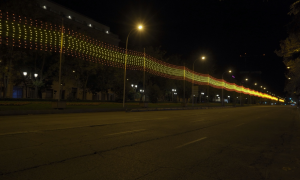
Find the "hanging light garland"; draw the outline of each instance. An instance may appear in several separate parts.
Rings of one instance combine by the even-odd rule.
[[[10,45],[21,48],[53,52],[59,52],[60,48],[61,32],[61,26],[31,19],[0,11],[0,44]],[[83,59],[92,62],[119,68],[124,68],[125,56],[125,49],[105,43],[85,35],[66,28],[64,30],[63,53],[66,55]],[[207,74],[203,74],[195,72],[187,68],[170,64],[156,59],[146,54],[145,63],[145,70],[149,73],[159,76],[171,79],[182,80],[184,79],[184,70],[185,72],[185,80],[191,82],[194,76],[194,84],[203,85],[208,85],[220,89],[222,88],[228,91],[232,91],[273,100],[278,100],[278,98],[273,96],[236,85],[236,84],[217,79]],[[144,71],[144,53],[128,50],[128,56],[127,69]],[[281,98],[279,102],[284,102]]]

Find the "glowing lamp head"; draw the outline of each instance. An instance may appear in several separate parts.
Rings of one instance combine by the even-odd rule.
[[[290,67],[287,67],[287,69],[290,69]]]
[[[34,75],[35,78],[39,76],[38,75],[36,72]]]
[[[205,60],[205,56],[202,56],[201,59],[204,60]]]
[[[23,72],[23,75],[26,76],[27,76],[27,72]]]
[[[289,77],[288,79],[290,80],[292,78]]]
[[[230,70],[227,72],[231,73],[233,71]]]
[[[257,85],[257,83],[253,84],[256,85]]]
[[[140,25],[138,27],[139,30],[143,29],[143,27],[144,26]]]
[[[245,80],[248,81],[247,77]]]

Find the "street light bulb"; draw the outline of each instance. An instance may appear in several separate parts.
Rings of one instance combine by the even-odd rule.
[[[205,58],[203,55],[201,59],[204,60]]]
[[[27,76],[27,72],[23,72],[23,75],[26,76]]]
[[[229,73],[231,73],[231,70],[229,70]]]
[[[138,28],[139,29],[141,30],[143,27],[142,25],[139,25]]]
[[[133,86],[135,85],[131,84],[132,87],[135,87]]]
[[[257,85],[257,83],[254,84]]]
[[[73,73],[75,73],[75,70],[73,70]]]
[[[135,85],[135,88],[137,88],[137,85]]]
[[[292,78],[289,77],[288,79],[290,80]]]
[[[287,69],[290,69],[290,67],[287,67]]]
[[[34,75],[35,79],[38,75],[36,72]]]
[[[248,81],[248,79],[244,79],[247,81]]]

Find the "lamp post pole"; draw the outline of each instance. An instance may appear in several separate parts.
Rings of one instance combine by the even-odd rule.
[[[240,106],[242,106],[242,101],[241,94],[243,87],[241,82],[240,84],[241,88],[240,95]]]
[[[58,102],[60,101],[61,97],[61,92],[62,94],[61,89],[61,64],[62,60],[63,46],[63,27],[64,29],[63,24],[63,19],[62,17],[62,21],[61,34],[61,43],[60,52],[60,56],[59,71],[59,93]]]
[[[25,81],[24,85],[25,83],[26,93],[25,98],[27,98],[27,93],[28,95],[27,90],[27,84],[26,80],[27,76],[26,78],[27,74],[27,72],[23,72],[23,74],[25,78],[24,83]]]
[[[144,103],[144,107],[146,107],[145,102],[146,98],[145,93],[145,47],[144,50],[144,72],[143,77],[144,75],[143,82],[143,89]]]
[[[35,98],[37,98],[37,80],[38,74],[36,73],[34,74],[35,80]]]
[[[185,62],[184,64],[184,101],[183,99],[184,106],[185,108]]]
[[[223,89],[224,85],[224,81],[223,76],[225,72],[226,74],[227,71],[225,71],[222,75],[222,95],[221,99],[222,103],[221,101],[221,106],[225,105],[224,104],[223,91],[224,87]],[[230,73],[231,73],[231,70],[228,71]]]
[[[192,87],[191,92],[192,102],[192,106],[194,106],[194,98],[193,94],[194,80],[194,73],[195,75],[194,68],[194,63],[199,59],[196,59],[193,63],[193,74]],[[203,56],[200,58],[203,60],[206,58]]]
[[[128,52],[127,54],[128,40],[129,36],[133,30],[136,30],[136,28],[135,28],[131,30],[128,35],[126,41],[125,57],[124,68],[124,81],[123,96],[123,109],[125,106],[125,94],[126,80],[126,68],[127,60],[127,56]],[[142,26],[141,25],[137,28],[142,29]]]

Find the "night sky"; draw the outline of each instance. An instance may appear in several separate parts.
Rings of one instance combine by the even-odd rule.
[[[216,65],[216,75],[219,79],[222,73],[228,69],[232,69],[238,81],[246,77],[254,82],[259,82],[271,92],[283,97],[285,93],[283,91],[285,82],[285,78],[284,74],[286,70],[281,58],[276,55],[274,51],[279,48],[279,42],[287,37],[287,27],[292,17],[287,14],[290,6],[295,0],[201,0],[195,1],[163,0],[145,0],[121,1],[109,0],[105,1],[87,0],[52,0],[55,2],[89,17],[101,23],[110,27],[112,33],[119,35],[121,41],[120,46],[125,48],[125,42],[128,32],[139,23],[144,24],[145,28],[143,32],[134,34],[129,38],[129,49],[138,46],[162,46],[162,49],[168,51],[167,55],[176,54],[180,54],[185,59],[188,67],[192,68],[192,61],[204,55],[207,61],[213,61]],[[240,71],[262,71],[261,76],[241,74]]]

